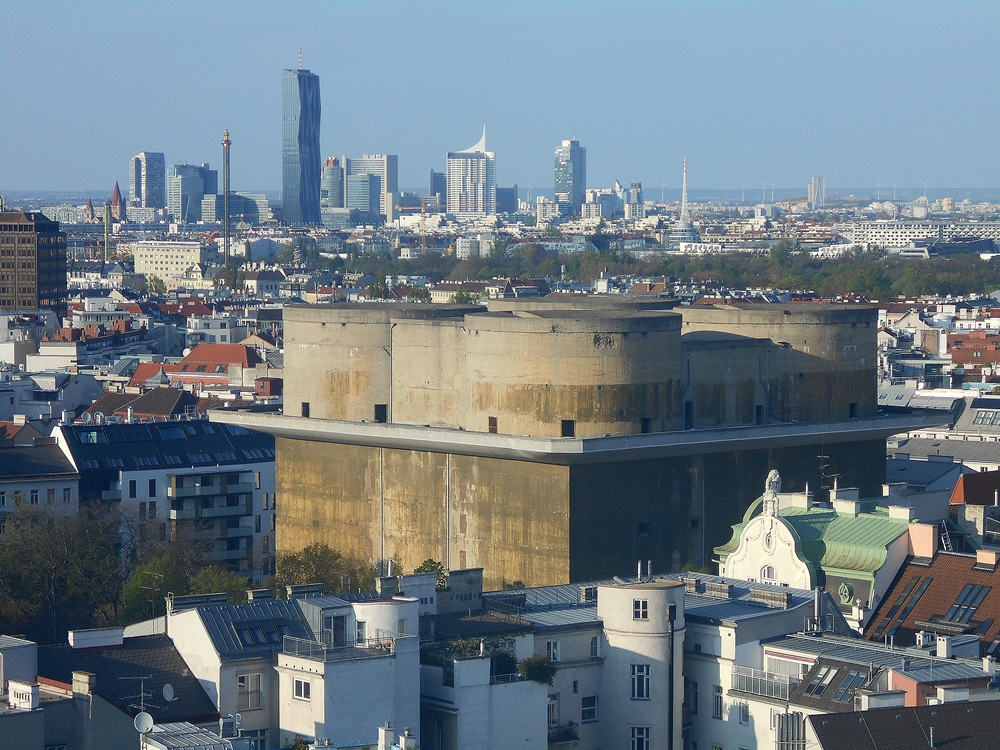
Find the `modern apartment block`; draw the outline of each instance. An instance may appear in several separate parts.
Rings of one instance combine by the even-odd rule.
[[[320,202],[321,160],[319,138],[320,134],[321,106],[319,77],[308,70],[298,69],[285,69],[282,74],[282,206],[284,223],[295,225],[304,224],[320,225]]]
[[[165,157],[163,153],[143,151],[130,159],[129,170],[129,206],[136,207],[160,209],[166,207],[167,202]]]
[[[447,213],[465,216],[474,215],[491,215],[496,213],[495,153],[486,151],[486,130],[484,125],[483,134],[479,142],[473,146],[462,151],[448,153],[447,158],[446,178],[447,186]]]
[[[286,306],[284,414],[214,413],[211,418],[277,435],[277,487],[284,504],[278,522],[278,550],[297,550],[313,540],[371,560],[399,559],[409,569],[432,557],[452,569],[482,567],[491,587],[517,580],[533,585],[602,578],[633,568],[635,559],[652,560],[659,571],[708,565],[712,548],[727,542],[772,468],[779,470],[788,492],[821,486],[833,472],[867,496],[880,494],[885,475],[885,437],[936,417],[877,415],[875,378],[877,309],[860,305],[697,305],[671,310],[668,300],[519,298],[491,300],[488,312],[477,306],[385,304]]]
[[[61,231],[58,223],[37,212],[0,212],[0,310],[29,311],[47,309],[54,311],[60,319],[66,314],[67,275],[66,234]]]
[[[85,502],[114,502],[134,523],[143,538],[161,542],[186,534],[204,544],[207,560],[256,580],[273,572],[275,499],[273,445],[271,438],[230,426],[212,425],[204,417],[156,422],[133,422],[117,419],[112,424],[105,418],[87,423],[61,424],[54,429],[53,436],[80,476],[80,494]]]

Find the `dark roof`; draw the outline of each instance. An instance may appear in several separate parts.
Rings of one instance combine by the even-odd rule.
[[[256,321],[282,321],[282,308],[269,308],[261,307],[256,312]]]
[[[891,635],[898,646],[915,645],[915,634],[922,629],[947,635],[973,633],[979,636],[983,653],[999,655],[1000,639],[1000,567],[978,564],[976,555],[939,552],[931,561],[912,557],[902,567],[865,627],[865,639],[882,643]],[[974,610],[970,613],[967,607],[953,609],[962,593],[971,594]],[[982,586],[981,590],[967,590],[966,586]],[[984,589],[986,594],[975,604],[978,596]]]
[[[991,750],[997,747],[997,728],[1000,724],[1000,701],[977,701],[910,707],[874,709],[863,712],[855,712],[808,716],[822,750],[911,750],[930,747],[945,748],[949,750]],[[930,745],[930,735],[933,726],[934,745]]]
[[[820,657],[794,689],[790,691],[788,702],[797,706],[805,706],[815,711],[824,711],[830,713],[854,711],[854,690],[865,686],[875,674],[869,675],[869,666]],[[821,681],[830,680],[825,687],[811,684],[818,675]],[[828,676],[833,672],[833,677]]]
[[[134,423],[77,423],[59,426],[65,436],[68,448],[81,473],[81,497],[95,495],[110,482],[119,481],[119,472],[166,468],[179,472],[195,467],[202,468],[245,465],[274,460],[274,437],[229,425],[213,424],[203,418]]]
[[[184,414],[187,410],[195,408],[198,402],[198,398],[188,392],[178,388],[160,387],[147,392],[128,405],[133,409],[133,413],[138,416],[170,416]],[[118,414],[127,413],[127,408],[119,407]]]
[[[989,471],[985,472],[975,472],[959,477],[950,500],[950,504],[991,505],[995,502],[997,495],[1000,491],[1000,471]]]
[[[284,635],[308,639],[312,637],[307,624],[295,600],[259,600],[241,604],[216,606],[204,605],[196,608],[217,652],[222,659],[261,656],[280,651]],[[259,643],[260,638],[253,638],[255,628],[259,629],[265,642]]]
[[[106,392],[84,411],[93,415],[99,412],[105,415],[109,415],[114,414],[117,410],[125,408],[131,403],[135,401],[139,396],[135,394],[120,393],[112,392]]]
[[[149,704],[145,707],[157,724],[166,721],[189,721],[196,723],[217,720],[218,712],[204,689],[191,672],[168,636],[161,634],[125,638],[122,646],[75,649],[67,645],[38,647],[38,676],[72,685],[72,671],[85,671],[96,675],[95,692],[131,716],[138,714],[138,699],[141,681],[127,678],[152,676],[143,683]],[[163,686],[168,683],[174,688],[175,699],[168,704],[162,697]]]
[[[23,446],[19,445],[0,447],[0,480],[36,478],[55,475],[73,477],[78,475],[76,470],[57,444]]]

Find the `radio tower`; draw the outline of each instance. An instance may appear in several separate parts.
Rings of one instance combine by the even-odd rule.
[[[222,144],[223,148],[223,201],[224,205],[223,232],[224,258],[227,264],[229,259],[230,243],[230,167],[229,150],[231,142],[229,136],[228,127],[224,131]]]

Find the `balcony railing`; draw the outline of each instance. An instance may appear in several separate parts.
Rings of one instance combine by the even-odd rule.
[[[571,742],[579,740],[579,734],[577,724],[572,721],[564,725],[549,725],[548,730],[548,743],[551,744],[567,742]]]
[[[510,674],[492,675],[489,682],[493,685],[502,684],[507,684],[526,681],[527,678],[517,673],[512,673]]]
[[[334,646],[315,641],[288,636],[284,636],[282,650],[284,654],[301,657],[324,662],[381,657],[392,655],[394,641],[391,635],[379,632],[376,637],[365,639],[353,645]]]
[[[777,674],[738,665],[733,665],[732,686],[734,690],[761,696],[787,700],[789,693],[799,682],[798,678],[787,675]]]

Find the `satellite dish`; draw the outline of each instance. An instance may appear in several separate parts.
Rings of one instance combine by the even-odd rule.
[[[170,683],[166,683],[163,687],[162,692],[164,698],[168,703],[174,700],[175,695],[173,687]]]
[[[137,731],[141,734],[148,733],[152,729],[154,724],[153,719],[149,713],[144,711],[135,716],[134,724]]]
[[[82,419],[84,423],[89,423],[92,419],[92,415],[88,412],[84,412],[82,416]]]

